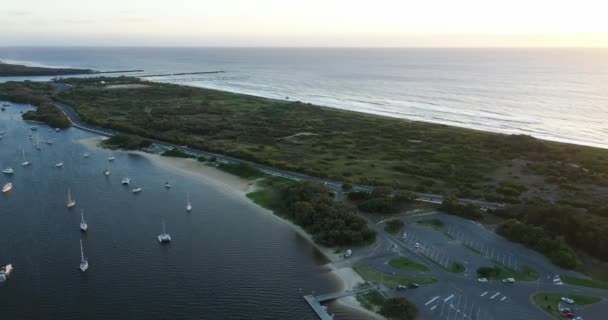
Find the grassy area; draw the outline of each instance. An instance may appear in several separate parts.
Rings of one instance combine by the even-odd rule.
[[[216,167],[223,171],[233,174],[242,178],[249,179],[253,179],[263,177],[265,174],[258,170],[253,166],[243,162],[238,163],[221,163]]]
[[[271,190],[267,189],[264,189],[252,192],[246,194],[247,197],[257,204],[264,208],[272,210],[272,208],[274,201],[274,196]]]
[[[416,223],[420,225],[427,226],[434,228],[434,229],[439,231],[443,231],[444,225],[444,223],[440,220],[435,218],[433,219],[426,219],[418,220]]]
[[[433,283],[437,281],[435,278],[429,277],[408,277],[408,278],[389,275],[376,271],[368,267],[363,266],[353,267],[366,281],[374,283],[381,283],[391,288],[395,288],[399,285],[409,285],[415,283],[420,284],[424,284]]]
[[[477,272],[478,276],[487,278],[492,279],[496,279],[513,278],[518,281],[533,281],[538,280],[539,276],[535,270],[528,266],[522,266],[520,270],[517,271],[507,267],[495,261],[495,267],[485,267],[479,268]],[[491,274],[479,274],[481,269],[484,269]]]
[[[422,264],[407,258],[403,257],[399,257],[389,261],[389,265],[394,268],[406,270],[421,271],[426,271],[430,270],[428,267]]]
[[[450,266],[450,271],[454,273],[461,273],[465,271],[466,269],[464,265],[460,263],[456,262],[453,262],[451,268]]]
[[[587,287],[602,289],[604,289],[608,290],[608,282],[589,279],[585,279],[568,276],[562,276],[561,278],[563,282],[568,284]]]
[[[374,290],[364,294],[360,294],[356,296],[357,301],[365,308],[373,312],[378,313],[383,305],[385,300],[383,296],[379,292]]]
[[[403,221],[396,219],[391,219],[387,221],[386,220],[384,230],[389,233],[395,236],[396,236],[401,233],[401,232],[405,225]]]
[[[479,250],[467,244],[465,244],[463,243],[462,245],[475,253],[480,254],[478,255],[482,255],[482,252]]]
[[[562,319],[564,318],[560,315],[558,306],[560,302],[561,297],[565,297],[574,300],[577,306],[579,306],[592,304],[601,301],[601,298],[595,297],[576,295],[571,294],[553,293],[548,293],[539,293],[534,295],[533,300],[535,304],[558,319]]]
[[[195,156],[192,156],[178,149],[174,149],[176,148],[169,150],[165,151],[160,155],[163,156],[170,157],[185,158],[192,158]]]

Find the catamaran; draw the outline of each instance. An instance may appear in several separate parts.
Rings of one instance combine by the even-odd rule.
[[[13,184],[9,182],[4,185],[2,189],[2,193],[5,193],[11,190],[12,190],[13,186]]]
[[[85,220],[84,219],[84,211],[82,208],[81,213],[81,219],[80,228],[82,232],[86,232],[88,228],[88,226]]]
[[[25,154],[25,153],[23,149],[22,148],[22,153],[23,159],[22,166],[27,166],[31,164],[31,162],[27,160],[26,161]]]
[[[133,189],[132,192],[134,193],[138,193],[142,191],[142,188],[141,187],[137,187]]]
[[[7,167],[3,169],[2,172],[2,173],[7,174],[13,174],[14,172],[14,171],[11,167]]]
[[[82,272],[84,272],[88,269],[89,265],[87,260],[84,256],[82,241],[83,240],[80,240],[81,258],[81,260],[79,268]]]
[[[68,187],[68,194],[67,203],[67,207],[70,208],[74,207],[76,204],[76,202],[73,198],[72,200],[70,190]]]
[[[189,195],[187,192],[187,204],[186,208],[187,212],[190,212],[192,210],[192,206],[190,201],[189,199]]]
[[[56,165],[54,166],[59,168],[63,166],[63,162],[60,162],[56,164]]]
[[[121,183],[124,185],[129,185],[131,183],[131,179],[127,177],[123,178]]]
[[[165,232],[165,225],[164,220],[163,218],[162,223],[163,233],[157,236],[159,243],[167,243],[171,241],[172,240],[170,235]]]

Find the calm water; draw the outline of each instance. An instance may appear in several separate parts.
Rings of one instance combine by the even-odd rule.
[[[205,48],[0,48],[0,60],[40,65],[80,67],[105,70],[143,69],[150,73],[219,70],[227,70],[226,76],[239,77],[234,80],[221,80],[187,81],[188,84],[283,99],[299,100],[335,107],[404,118],[434,122],[505,133],[522,133],[553,140],[604,147],[608,147],[608,82],[608,49],[386,49],[279,49]]]
[[[87,149],[76,141],[94,136],[76,129],[48,132],[44,125],[38,131],[39,139],[53,139],[54,145],[42,144],[42,151],[36,150],[28,137],[28,124],[20,119],[19,111],[26,107],[13,105],[0,114],[0,131],[7,131],[0,143],[0,167],[11,166],[16,170],[14,176],[0,175],[0,185],[12,180],[15,189],[8,194],[0,194],[0,264],[11,263],[16,267],[12,278],[0,287],[0,319],[315,319],[299,291],[323,293],[337,290],[336,281],[320,266],[310,245],[279,220],[252,207],[247,203],[190,178],[173,174],[138,156],[117,152],[115,162],[107,162],[109,152],[101,149],[89,150],[90,158],[81,157]],[[84,275],[77,269],[80,260],[79,239],[83,239],[91,267]],[[170,245],[160,246],[155,236],[160,233],[162,218],[174,240]],[[137,196],[120,183],[123,176],[128,176],[145,189]],[[80,209],[84,209],[90,232],[82,236],[79,230]],[[66,209],[66,194],[69,186],[77,203],[75,210]],[[185,212],[186,192],[190,192],[194,208],[190,215]],[[33,165],[25,168],[21,166],[21,148]],[[334,308],[337,318],[356,318],[342,310]],[[174,185],[169,191],[162,186],[167,179]],[[108,178],[101,173],[106,166],[112,171]],[[64,161],[64,168],[55,168],[54,163]]]

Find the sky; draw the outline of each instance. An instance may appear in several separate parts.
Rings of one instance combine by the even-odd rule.
[[[51,0],[0,0],[0,46],[56,45],[61,46],[235,46],[358,47],[608,47],[608,1],[602,0],[413,0],[297,0]]]

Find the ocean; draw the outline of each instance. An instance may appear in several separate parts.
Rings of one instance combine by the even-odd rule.
[[[12,63],[22,63],[30,65],[87,68],[102,70],[142,69],[148,74],[223,70],[225,74],[213,75],[155,77],[156,80],[224,90],[280,99],[297,100],[332,107],[401,118],[438,123],[507,134],[525,134],[544,139],[608,148],[608,49],[379,49],[263,48],[122,48],[68,47],[56,48],[34,47],[26,48],[6,47],[0,49],[0,60]],[[4,82],[10,78],[0,78]]]

